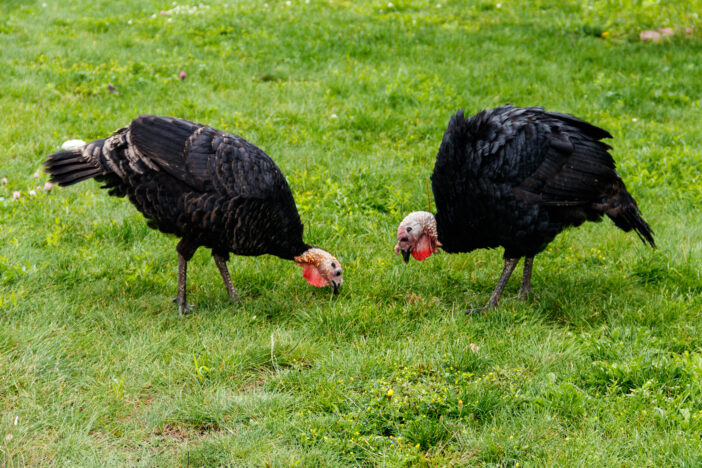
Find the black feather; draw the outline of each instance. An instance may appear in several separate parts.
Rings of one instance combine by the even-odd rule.
[[[48,158],[44,163],[44,165],[51,176],[50,181],[61,186],[68,186],[76,183],[99,175],[101,172],[100,168],[85,160],[81,155],[81,149],[78,150],[64,151],[52,154]]]
[[[182,119],[145,115],[134,119],[128,127],[119,130],[107,139],[95,141],[77,150],[59,152],[48,156],[45,165],[53,181],[61,185],[70,185],[92,177],[103,183],[110,195],[126,196],[148,220],[150,226],[183,238],[189,251],[205,245],[221,254],[257,255],[271,254],[291,260],[309,248],[303,241],[303,228],[287,181],[273,160],[260,149],[240,137]]]
[[[636,204],[615,169],[614,161],[608,151],[610,147],[599,140],[612,137],[607,131],[567,114],[547,112],[538,107],[528,108],[501,106],[466,119],[462,110],[451,118],[439,150],[431,180],[437,208],[436,217],[439,239],[447,252],[465,252],[480,248],[505,247],[505,258],[530,257],[541,251],[563,229],[580,224],[586,220],[596,221],[606,214],[624,231],[635,230],[641,239],[654,246],[652,231],[641,217]]]

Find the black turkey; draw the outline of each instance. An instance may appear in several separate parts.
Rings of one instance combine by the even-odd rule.
[[[578,226],[587,221],[599,221],[605,213],[621,229],[627,232],[633,229],[643,241],[655,247],[651,229],[641,217],[636,203],[615,170],[615,163],[608,151],[611,147],[599,140],[612,137],[608,132],[570,115],[545,111],[540,107],[520,108],[506,105],[465,118],[462,110],[453,116],[443,137],[431,178],[437,213],[411,212],[398,226],[396,252],[402,254],[406,263],[411,255],[422,261],[440,248],[450,253],[467,252],[481,248],[504,247],[504,269],[493,293],[484,309],[496,306],[508,280],[520,258],[525,257],[524,272],[518,297],[523,298],[531,293],[530,281],[534,256],[543,250],[556,235],[569,226]]]
[[[201,245],[210,248],[231,299],[240,302],[230,278],[226,263],[230,254],[253,256],[267,254],[294,261],[303,268],[303,275],[313,286],[330,286],[336,294],[342,283],[342,269],[337,259],[326,251],[303,243],[303,229],[291,191],[284,176],[271,158],[259,148],[240,137],[182,119],[145,115],[134,119],[128,127],[120,129],[107,138],[94,141],[78,149],[58,152],[49,156],[45,164],[53,182],[65,187],[90,178],[102,182],[112,196],[126,196],[147,219],[149,226],[181,238],[177,245],[178,261],[178,293],[175,299],[181,315],[191,309],[186,300],[186,279],[187,263]]]

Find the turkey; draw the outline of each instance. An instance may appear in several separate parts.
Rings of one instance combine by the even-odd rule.
[[[150,227],[181,238],[176,248],[178,256],[178,287],[176,301],[181,316],[192,309],[186,302],[186,281],[187,263],[201,245],[210,248],[231,300],[240,303],[226,264],[230,254],[253,256],[269,254],[293,261],[301,267],[305,279],[314,286],[330,286],[336,295],[342,283],[342,269],[337,259],[329,253],[303,242],[303,229],[290,188],[279,168],[267,154],[241,137],[178,118],[143,115],[133,120],[128,127],[116,131],[108,138],[94,141],[80,148],[54,153],[44,162],[53,182],[65,187],[90,178],[103,183],[111,196],[127,197],[147,219]]]
[[[615,163],[608,151],[611,147],[600,140],[612,137],[608,132],[570,115],[546,111],[540,107],[522,108],[506,105],[490,110],[485,110],[467,119],[462,110],[451,118],[438,152],[431,180],[437,209],[436,215],[424,211],[409,213],[398,226],[395,253],[403,255],[406,263],[411,256],[421,261],[441,249],[449,253],[468,252],[482,248],[504,247],[504,268],[495,289],[485,307],[466,311],[480,311],[497,306],[507,282],[520,258],[524,257],[524,272],[518,297],[522,299],[531,293],[531,275],[534,256],[540,252],[565,228],[580,225],[586,221],[598,221],[605,215],[612,219],[616,226],[627,232],[633,229],[643,242],[655,247],[652,231],[640,215],[638,208],[615,169]]]

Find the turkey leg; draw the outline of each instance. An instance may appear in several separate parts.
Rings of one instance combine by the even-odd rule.
[[[174,301],[178,306],[179,314],[181,316],[190,312],[193,310],[193,306],[187,304],[186,299],[186,285],[187,265],[187,261],[183,255],[178,251],[178,286],[177,295]]]
[[[216,264],[219,270],[231,300],[241,305],[241,301],[232,283],[228,269],[226,263],[226,259],[220,256],[213,253],[213,257]]]
[[[473,313],[485,311],[487,309],[497,307],[500,298],[510,277],[514,270],[520,258],[505,258],[505,261],[503,270],[496,286],[487,304],[483,308],[466,310],[466,313]]]
[[[187,262],[191,259],[198,247],[190,243],[185,239],[181,239],[176,248],[178,255],[178,286],[177,295],[173,301],[178,305],[179,315],[181,316],[193,311],[194,307],[186,303],[186,288]]]
[[[523,276],[520,289],[518,296],[519,299],[526,299],[529,295],[533,294],[530,283],[531,283],[531,277],[534,257],[525,257],[523,273]]]

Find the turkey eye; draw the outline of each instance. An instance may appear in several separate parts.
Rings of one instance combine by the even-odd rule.
[[[401,240],[403,242],[407,242],[409,240],[408,237],[402,237]]]
[[[407,233],[412,232],[412,228],[411,227],[407,227],[406,230]]]
[[[334,269],[336,268],[336,266],[334,262],[331,263],[331,268]]]
[[[335,275],[337,276],[341,276],[341,271],[337,271]]]

